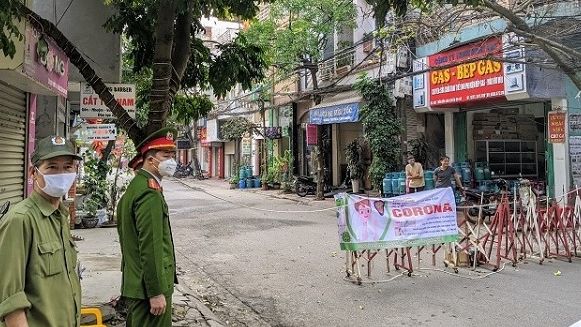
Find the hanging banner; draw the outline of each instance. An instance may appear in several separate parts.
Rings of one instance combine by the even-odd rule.
[[[549,111],[548,114],[548,143],[565,143],[566,131],[566,113],[563,111]]]
[[[442,188],[389,198],[369,198],[351,194],[342,193],[335,196],[337,208],[338,230],[341,250],[352,250],[381,249],[419,246],[452,242],[458,240],[458,231],[455,198],[451,188]]]
[[[318,125],[308,124],[306,130],[306,139],[307,145],[317,145],[318,137]]]
[[[84,82],[81,83],[80,100],[80,116],[83,118],[115,119],[116,117],[94,91],[90,85]],[[136,93],[134,84],[106,84],[109,90],[118,102],[128,113],[133,118],[135,118],[136,106]]]

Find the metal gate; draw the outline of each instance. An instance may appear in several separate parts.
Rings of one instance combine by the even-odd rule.
[[[9,200],[12,202],[18,202],[24,198],[25,177],[26,143],[26,93],[0,82],[0,203]]]

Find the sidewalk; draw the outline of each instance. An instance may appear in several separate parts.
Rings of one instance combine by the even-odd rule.
[[[83,270],[81,283],[82,287],[82,307],[92,306],[101,307],[107,326],[125,326],[124,322],[118,322],[116,312],[109,303],[120,295],[121,273],[120,268],[121,256],[117,232],[116,228],[96,228],[90,229],[73,230],[72,234],[84,237],[83,241],[76,242],[79,252],[78,257]],[[173,326],[203,327],[219,327],[223,326],[209,308],[185,285],[181,284],[176,286],[173,297]],[[85,324],[90,324],[90,321],[81,321]]]

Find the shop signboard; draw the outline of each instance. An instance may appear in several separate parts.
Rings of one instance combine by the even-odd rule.
[[[64,52],[56,44],[53,40],[43,35],[31,26],[26,27],[23,73],[34,80],[63,97],[67,97],[69,66],[69,59]]]
[[[313,124],[307,124],[306,131],[306,139],[307,145],[317,145],[318,137],[318,126]]]
[[[581,136],[571,136],[569,139],[569,148],[570,168],[575,188],[581,187]]]
[[[359,102],[354,102],[352,103],[338,104],[325,107],[311,109],[309,112],[309,123],[318,125],[331,124],[344,123],[351,122],[355,122],[359,121]]]
[[[569,135],[572,136],[581,136],[581,114],[579,113],[575,113],[571,112],[568,117]]]
[[[252,153],[252,139],[248,137],[242,139],[242,155],[251,155]]]
[[[94,91],[88,83],[82,82],[81,84],[80,99],[80,117],[85,118],[116,119],[116,117]],[[118,102],[128,113],[133,118],[135,118],[136,106],[136,93],[134,84],[105,84]]]
[[[452,188],[442,188],[385,199],[381,198],[369,198],[352,194],[342,193],[335,196],[337,211],[338,235],[341,249],[354,251],[359,250],[374,249],[401,248],[453,242],[458,239],[458,230],[455,199]]]
[[[565,143],[566,133],[566,113],[561,110],[556,111],[552,111],[548,113],[548,143]]]
[[[433,55],[428,57],[428,64],[432,69],[428,76],[429,107],[449,107],[478,101],[504,98],[505,94],[503,64],[493,58],[503,58],[502,37],[496,36]],[[420,81],[416,79],[414,87],[418,87]],[[422,101],[417,101],[416,106]]]
[[[97,141],[105,141],[116,140],[117,134],[117,130],[115,124],[82,124],[80,135],[83,140],[88,142]]]

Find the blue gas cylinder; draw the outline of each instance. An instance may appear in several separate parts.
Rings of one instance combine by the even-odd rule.
[[[425,188],[426,190],[430,190],[434,188],[435,186],[434,180],[434,176],[433,171],[424,171],[424,176]]]
[[[383,194],[385,195],[392,194],[392,175],[391,173],[387,173],[384,175],[383,184]]]
[[[485,179],[485,175],[483,165],[484,167],[483,163],[476,163],[475,172],[475,177],[476,181],[481,181]]]
[[[246,179],[248,177],[246,168],[245,166],[241,166],[239,170],[239,176],[240,180]]]
[[[399,175],[398,181],[399,189],[399,193],[397,194],[405,194],[406,192],[406,176],[405,172],[400,172]]]
[[[240,179],[239,184],[239,188],[241,189],[245,189],[246,187],[246,180],[244,179]]]
[[[485,163],[484,168],[483,166],[484,175],[484,179],[486,180],[490,180],[492,179],[490,167],[489,169],[488,164]]]
[[[393,173],[391,181],[391,185],[392,194],[400,194],[399,191],[399,176],[396,174],[398,173]]]

